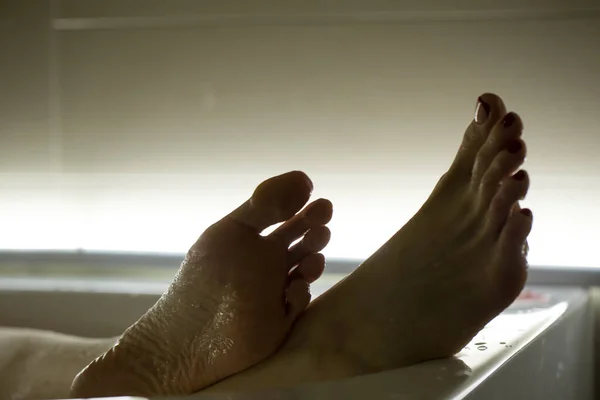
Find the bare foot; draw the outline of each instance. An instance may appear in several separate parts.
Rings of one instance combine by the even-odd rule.
[[[319,253],[329,241],[330,233],[325,225],[331,219],[332,207],[329,201],[320,199],[310,204],[300,213],[296,214],[306,203],[312,191],[312,184],[306,175],[300,172],[292,172],[266,180],[255,191],[251,199],[223,219],[207,229],[189,251],[176,277],[166,293],[140,320],[126,331],[117,345],[79,374],[73,385],[72,396],[77,397],[94,396],[141,395],[145,396],[190,394],[255,364],[271,354],[280,346],[298,315],[303,311],[310,301],[309,285],[323,273],[324,257]],[[266,228],[281,221],[287,221],[266,237],[259,234]]]
[[[485,94],[478,100],[477,117],[468,127],[456,159],[419,212],[383,246],[352,274],[313,302],[296,326],[286,343],[276,355],[252,369],[217,385],[213,390],[226,390],[256,387],[284,386],[313,381],[347,377],[402,367],[433,359],[451,356],[459,351],[492,319],[507,307],[519,294],[526,280],[526,259],[523,251],[532,223],[531,211],[516,208],[528,190],[529,180],[524,170],[512,175],[525,160],[525,145],[521,138],[523,126],[520,118],[514,113],[507,114],[502,100],[495,95]]]

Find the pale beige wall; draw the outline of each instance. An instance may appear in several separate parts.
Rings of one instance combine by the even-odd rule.
[[[257,14],[288,14],[292,13],[323,14],[371,13],[403,11],[425,11],[430,13],[435,11],[458,10],[475,11],[482,10],[486,11],[531,10],[539,13],[551,10],[573,10],[597,7],[595,0],[574,0],[567,3],[562,0],[505,0],[501,2],[494,0],[462,0],[450,2],[443,0],[373,0],[366,2],[362,0],[254,0],[203,1],[191,0],[174,0],[167,2],[160,0],[58,0],[58,16],[69,18],[126,17],[145,15],[160,16],[180,15],[193,13],[238,15]]]
[[[10,291],[0,291],[0,304],[6,305],[0,308],[0,320],[3,326],[15,326],[54,331],[87,337],[105,337],[118,336],[146,312],[157,300],[160,295],[84,292]],[[132,283],[132,293],[136,286]]]
[[[0,174],[11,172],[47,171],[53,161],[49,131],[48,75],[49,71],[48,59],[49,55],[48,2],[26,0],[21,2],[4,0],[0,1]]]
[[[183,251],[201,228],[241,201],[261,178],[291,169],[303,169],[316,179],[317,195],[329,196],[336,202],[332,256],[364,257],[410,217],[451,159],[472,112],[477,94],[492,90],[504,96],[509,106],[524,115],[529,152],[527,166],[533,180],[529,203],[536,213],[536,229],[532,235],[532,262],[546,264],[598,264],[589,254],[600,219],[594,213],[600,178],[600,136],[594,119],[600,103],[600,18],[575,19],[563,9],[595,6],[595,2],[522,1],[518,2],[466,1],[451,4],[459,14],[447,14],[450,2],[326,2],[228,2],[168,2],[148,1],[58,1],[47,16],[60,28],[116,22],[123,26],[138,20],[109,19],[152,15],[191,16],[209,12],[223,17],[201,27],[129,29],[55,30],[42,28],[39,15],[26,23],[35,25],[35,45],[27,45],[24,25],[1,39],[12,44],[14,57],[1,59],[10,72],[2,77],[9,89],[2,112],[2,172],[3,208],[3,219],[16,228],[0,238],[10,248],[29,241],[52,247],[86,247]],[[333,24],[326,21],[347,12],[358,17],[379,12],[405,22],[381,24]],[[272,21],[286,21],[300,13],[324,17],[320,23],[275,26]],[[247,25],[249,14],[268,14],[271,22]],[[506,20],[512,9],[521,9],[520,20]],[[226,19],[231,14],[243,17],[239,22]],[[477,18],[464,10],[484,11]],[[37,172],[26,177],[14,173],[24,171]],[[35,231],[22,225],[36,224]]]
[[[593,120],[598,106],[600,57],[592,38],[600,36],[600,20],[581,21],[432,23],[401,25],[169,29],[60,32],[61,91],[65,172],[152,172],[239,171],[240,167],[261,172],[299,167],[317,172],[328,171],[348,173],[414,169],[438,170],[447,164],[472,113],[476,96],[485,89],[501,93],[526,119],[532,166],[540,173],[583,173],[600,170],[600,159],[595,155],[600,138]]]

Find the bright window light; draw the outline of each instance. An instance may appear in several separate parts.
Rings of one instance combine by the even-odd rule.
[[[269,175],[228,174],[196,176],[171,175],[167,176],[135,175],[4,175],[0,209],[2,224],[0,248],[13,250],[84,250],[110,252],[184,253],[205,228],[225,215],[246,199],[258,183]],[[328,197],[334,202],[334,217],[331,223],[332,241],[323,253],[330,258],[349,259],[365,259],[379,247],[417,211],[433,186],[434,176],[419,178],[388,174],[377,177],[313,174],[316,187],[313,198]],[[529,240],[531,265],[556,266],[600,267],[596,253],[595,234],[600,223],[600,216],[594,214],[592,198],[571,188],[571,195],[561,194],[560,190],[544,189],[544,185],[553,179],[539,179],[525,204],[534,210],[534,229]]]

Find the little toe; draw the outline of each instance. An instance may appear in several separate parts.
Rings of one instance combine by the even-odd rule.
[[[292,217],[305,205],[309,198],[313,188],[312,183],[308,176],[302,172],[298,171],[294,171],[271,178],[261,183],[255,190],[251,198],[231,213],[229,217],[239,223],[247,226],[259,232],[272,225],[286,220]]]
[[[311,298],[310,287],[309,283],[301,279],[296,279],[291,281],[286,291],[287,313],[288,322],[292,324],[303,310],[304,311],[310,302]]]
[[[500,233],[513,210],[515,210],[519,200],[523,199],[527,193],[529,186],[529,177],[525,170],[521,170],[511,177],[504,180],[500,188],[493,198],[489,207],[489,216],[487,229],[491,232]]]
[[[288,256],[288,267],[291,268],[296,265],[305,257],[310,254],[319,252],[326,247],[329,242],[331,235],[330,229],[325,226],[319,226],[308,231],[301,241],[295,244],[289,249]]]
[[[531,211],[526,208],[512,214],[507,221],[501,233],[498,243],[498,259],[503,260],[497,265],[501,268],[496,271],[497,282],[499,282],[507,301],[507,305],[516,298],[524,286],[527,278],[527,262],[526,258],[527,238],[531,230],[533,220]]]
[[[315,281],[320,278],[324,271],[325,267],[325,257],[320,253],[312,253],[301,260],[298,265],[290,274],[290,280],[296,280],[298,279],[303,280],[309,283],[313,283]]]
[[[284,223],[269,235],[270,238],[276,238],[288,246],[305,234],[309,229],[327,224],[331,219],[333,210],[331,202],[325,199],[318,199],[310,204],[303,210]]]
[[[523,209],[518,201],[514,206],[511,212],[511,215],[516,212],[519,212]],[[527,238],[523,247],[523,254],[526,258],[529,252],[529,246]],[[529,214],[532,212],[529,210],[525,212]]]
[[[509,142],[507,149],[497,154],[478,184],[480,205],[486,207],[499,190],[502,183],[508,177],[524,163],[526,155],[526,148],[525,144],[520,138],[512,142]],[[516,177],[522,179],[522,174]]]
[[[499,241],[503,250],[505,250],[509,253],[511,252],[520,256],[523,255],[523,246],[532,228],[533,220],[533,216],[531,210],[527,208],[524,208],[512,214],[502,230]]]
[[[519,151],[518,145],[520,142],[519,138],[522,134],[523,128],[523,124],[521,119],[516,113],[510,112],[504,116],[502,120],[495,124],[489,136],[477,154],[473,168],[472,180],[476,186],[480,181],[498,154],[505,149],[512,150],[514,153]]]
[[[501,98],[495,94],[487,93],[480,96],[477,101],[476,112],[475,118],[468,127],[464,135],[462,143],[450,169],[450,173],[457,173],[463,175],[471,176],[476,157],[480,149],[484,144],[493,127],[506,113],[506,108]]]

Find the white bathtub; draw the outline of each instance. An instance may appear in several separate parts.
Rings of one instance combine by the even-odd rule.
[[[190,398],[243,400],[256,399],[305,399],[324,398],[361,399],[372,397],[379,399],[556,399],[570,399],[585,400],[594,398],[594,321],[593,292],[585,287],[531,286],[531,298],[518,301],[505,312],[493,321],[454,359],[437,361],[398,370],[340,381],[308,385],[290,389],[213,395],[195,395]],[[166,286],[166,282],[151,282],[117,281],[105,279],[81,280],[49,278],[0,278],[0,319],[3,325],[39,328],[85,336],[98,337],[117,335],[144,312],[157,298]],[[328,276],[316,290],[317,294],[340,277]]]

